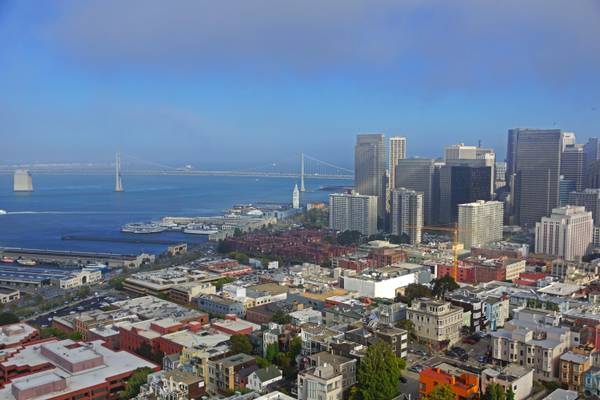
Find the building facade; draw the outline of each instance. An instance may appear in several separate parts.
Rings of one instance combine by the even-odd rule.
[[[536,223],[535,234],[536,253],[545,254],[560,257],[568,261],[578,260],[589,252],[593,237],[593,221],[591,212],[585,211],[585,207],[575,206],[566,206],[553,209],[552,214],[548,217],[543,217],[540,222]]]
[[[355,188],[358,193],[371,196],[377,196],[377,213],[379,218],[383,219],[385,215],[386,184],[387,185],[385,172],[386,168],[386,155],[385,136],[382,134],[358,134],[355,147]]]
[[[480,200],[472,203],[460,204],[458,207],[458,232],[459,242],[464,244],[465,249],[469,249],[474,246],[481,246],[493,242],[502,240],[503,218],[503,203],[498,201],[486,201]]]
[[[412,306],[407,309],[407,319],[414,324],[416,336],[421,340],[430,344],[436,348],[443,348],[457,343],[460,339],[460,332],[463,325],[463,310],[459,307],[455,306],[448,302],[430,299],[419,299],[412,302]]]
[[[421,241],[421,235],[423,223],[423,193],[404,188],[400,188],[392,190],[391,213],[391,230],[392,234],[400,236],[407,235],[411,244],[419,244]]]
[[[378,201],[376,196],[353,193],[351,194],[329,194],[329,227],[334,230],[341,231],[358,231],[362,234],[368,236],[377,233],[377,207]]]
[[[408,159],[398,160],[395,175],[395,188],[405,188],[417,191],[423,193],[424,225],[431,225],[434,221],[434,215],[431,210],[435,206],[436,192],[434,183],[435,169],[436,171],[435,162],[433,159],[412,158]]]

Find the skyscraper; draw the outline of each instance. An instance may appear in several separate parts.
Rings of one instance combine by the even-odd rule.
[[[535,252],[560,257],[568,261],[576,261],[588,253],[592,242],[593,228],[592,213],[579,206],[566,206],[553,209],[550,216],[541,218],[540,222],[536,223],[535,232]]]
[[[465,249],[469,249],[474,246],[480,246],[492,242],[502,240],[503,222],[503,203],[496,201],[480,201],[458,205],[458,228],[459,242],[464,244]]]
[[[543,217],[549,215],[554,208],[559,204],[559,184],[561,157],[563,146],[563,131],[558,129],[515,129],[509,131],[509,136],[516,135],[513,139],[516,143],[514,154],[515,185],[514,196],[514,206],[515,222],[520,225],[532,228]]]
[[[600,138],[589,138],[587,143],[584,146],[584,181],[587,187],[593,187],[589,184],[591,180],[589,177],[590,175],[589,170],[592,164],[600,159]]]
[[[389,150],[389,191],[393,190],[396,186],[395,185],[395,178],[396,168],[398,164],[398,161],[406,158],[406,137],[393,136],[395,137],[390,137]]]
[[[491,200],[495,189],[494,175],[495,161],[495,154],[493,150],[460,144],[449,146],[445,150],[445,165],[440,168],[439,223],[446,224],[454,222],[458,219],[458,205],[461,204],[474,202],[478,200]]]
[[[377,196],[360,195],[356,193],[348,194],[337,193],[329,195],[329,227],[334,230],[341,231],[359,231],[361,234],[369,236],[377,233]]]
[[[585,210],[591,212],[594,223],[596,226],[600,226],[600,189],[586,189],[580,192],[570,192],[569,197],[568,204],[575,206],[583,206]]]
[[[386,178],[385,174],[386,166],[386,155],[385,136],[382,134],[358,134],[355,148],[355,189],[359,194],[373,196],[377,196],[377,215],[382,223],[385,218],[386,188]]]
[[[391,197],[391,230],[392,234],[400,236],[404,234],[408,235],[411,244],[417,244],[421,242],[421,235],[423,223],[423,193],[404,188],[400,188],[392,190]]]
[[[424,224],[428,225],[433,223],[433,218],[432,207],[434,207],[434,183],[435,163],[433,159],[410,158],[408,159],[399,160],[396,169],[395,180],[396,188],[405,188],[417,191],[423,193],[423,202]]]
[[[573,144],[565,147],[561,156],[561,170],[560,174],[565,177],[563,179],[573,181],[575,185],[575,190],[580,191],[584,188],[584,146],[580,144]]]

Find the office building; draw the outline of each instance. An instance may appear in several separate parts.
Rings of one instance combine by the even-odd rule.
[[[583,206],[585,210],[592,213],[592,217],[594,221],[594,225],[596,226],[600,225],[600,189],[586,189],[579,192],[573,192],[569,193],[569,197],[568,204],[576,206]]]
[[[536,224],[535,233],[535,252],[560,257],[568,261],[575,261],[587,254],[590,248],[593,236],[593,224],[592,213],[584,210],[586,208],[579,206],[567,206],[553,209],[552,214],[548,217],[544,217]]]
[[[576,191],[576,181],[567,179],[561,174],[559,181],[559,206],[561,207],[565,206],[569,204],[569,197],[570,193]]]
[[[377,205],[378,203],[377,196],[364,195],[355,193],[349,194],[329,194],[329,228],[338,231],[358,231],[367,236],[377,233]]]
[[[400,188],[392,190],[391,215],[391,230],[392,234],[400,236],[407,235],[409,239],[410,244],[419,244],[421,241],[421,234],[423,223],[423,193],[404,188]]]
[[[434,182],[436,166],[434,159],[409,158],[411,159],[398,160],[398,164],[396,168],[395,181],[395,188],[404,188],[414,190],[423,193],[423,202],[424,224],[427,225],[433,224],[434,218],[433,208],[436,207],[435,202],[436,194]]]
[[[458,207],[458,232],[459,242],[464,244],[465,249],[469,249],[474,246],[481,246],[493,242],[502,240],[503,216],[503,203],[498,201],[486,201],[480,200],[472,203],[460,204]]]
[[[514,217],[517,224],[531,228],[543,217],[547,216],[559,203],[559,184],[561,157],[564,145],[564,131],[557,129],[515,129],[509,131],[509,155],[515,171],[514,190]],[[507,165],[507,171],[511,170],[512,166]]]
[[[492,167],[483,165],[477,166],[479,160],[467,161],[459,161],[448,162],[440,170],[439,219],[439,223],[444,224],[449,224],[457,221],[459,204],[474,202],[480,200],[491,200],[492,196],[491,189],[493,182]]]
[[[355,149],[355,190],[360,194],[372,196],[377,196],[377,206],[378,218],[383,220],[385,216],[386,189],[387,183],[385,171],[386,171],[386,155],[385,136],[382,134],[358,134]]]
[[[398,161],[406,158],[406,137],[393,136],[395,137],[390,137],[389,144],[389,190],[393,190],[396,186],[396,182],[395,178]]]
[[[572,145],[566,146],[561,155],[561,163],[560,174],[565,177],[563,179],[573,181],[575,185],[575,190],[580,191],[584,188],[584,146],[579,144]]]
[[[463,309],[453,305],[449,302],[438,300],[424,298],[413,300],[412,305],[407,310],[407,319],[411,321],[414,325],[414,333],[419,339],[432,345],[434,348],[439,349],[456,344],[460,339],[460,332],[464,322],[463,315]]]

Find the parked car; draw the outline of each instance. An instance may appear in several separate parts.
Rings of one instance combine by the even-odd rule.
[[[400,380],[401,383],[407,383],[407,379],[403,376],[401,376],[399,380]]]

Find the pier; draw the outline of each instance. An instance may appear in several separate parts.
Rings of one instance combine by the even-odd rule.
[[[132,267],[136,268],[146,262],[151,262],[155,259],[154,255],[146,254],[132,255],[111,253],[91,252],[64,251],[54,250],[5,247],[0,249],[0,255],[8,257],[30,259],[40,263],[83,266],[96,263],[104,264],[112,268]]]

